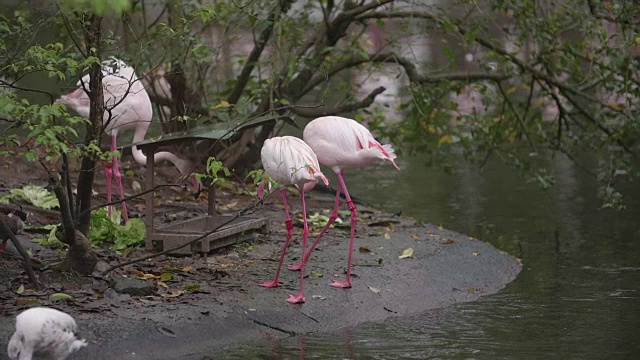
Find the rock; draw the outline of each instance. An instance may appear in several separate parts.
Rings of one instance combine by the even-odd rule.
[[[141,296],[145,296],[153,294],[155,290],[155,285],[143,280],[128,278],[117,278],[111,280],[110,285],[115,291],[121,294],[127,294]]]

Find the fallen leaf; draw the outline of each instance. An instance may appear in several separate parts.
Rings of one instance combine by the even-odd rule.
[[[53,293],[49,298],[50,301],[55,301],[64,300],[64,301],[73,299],[70,295],[63,293]]]
[[[377,294],[380,292],[380,289],[367,285],[368,288],[373,292]]]
[[[166,272],[161,274],[160,279],[163,283],[164,282],[168,281],[173,280],[173,274],[169,272]]]
[[[184,272],[190,272],[192,269],[193,271],[193,267],[191,266],[186,266],[182,268],[181,271]]]
[[[327,297],[319,295],[312,295],[312,298],[323,300],[326,300],[327,298]]]
[[[476,288],[474,287],[467,287],[465,290],[468,292],[472,292],[476,291]]]
[[[359,248],[359,252],[362,253],[370,253],[372,252],[369,248],[364,246],[360,246]]]
[[[157,279],[161,277],[158,276],[153,274],[148,273],[144,273],[141,277],[142,279],[147,280]]]
[[[384,236],[385,239],[389,240],[391,237],[389,233],[385,233]]]
[[[140,192],[142,189],[141,185],[138,181],[134,180],[133,180],[132,184],[132,188],[134,192]]]
[[[157,281],[157,285],[165,288],[168,288],[168,286],[165,282],[161,281]]]
[[[479,251],[477,250],[476,250],[471,254],[474,256],[478,256],[479,255]]]
[[[24,293],[25,289],[25,288],[24,284],[21,284],[15,293],[20,294]]]
[[[410,236],[410,237],[416,240],[420,238],[420,235],[418,234],[413,234],[411,235]]]
[[[452,239],[448,239],[444,241],[444,244],[451,244],[455,243],[455,240]]]
[[[156,329],[162,334],[170,337],[175,338],[176,336],[176,335],[173,331],[169,329],[164,327],[158,326]]]
[[[202,285],[198,284],[190,284],[184,287],[185,291],[191,292],[195,292],[203,290],[202,289]]]
[[[318,278],[323,277],[323,274],[319,272],[313,271],[311,271],[310,274],[311,278],[312,277]]]
[[[374,222],[368,224],[368,226],[373,227],[390,227],[396,224],[398,224],[401,222],[397,220],[392,220],[388,219],[390,220],[382,220]]]
[[[41,304],[39,300],[39,299],[31,297],[30,298],[26,298],[22,297],[24,298],[18,298],[16,301],[16,305],[20,306],[31,305],[39,305]]]
[[[174,298],[179,296],[185,293],[185,291],[179,290],[171,290],[170,292],[165,294],[161,294],[162,297],[167,298]]]
[[[409,258],[413,256],[414,250],[412,248],[408,248],[403,251],[402,255],[399,256],[400,259],[407,258]]]

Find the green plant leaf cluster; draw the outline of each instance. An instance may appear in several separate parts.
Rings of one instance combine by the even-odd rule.
[[[113,250],[123,250],[128,248],[139,247],[145,245],[146,230],[143,221],[137,218],[131,219],[125,225],[121,225],[119,221],[121,215],[117,215],[117,221],[109,217],[106,209],[100,209],[93,212],[91,226],[89,235],[93,244],[111,244],[110,248]],[[115,215],[116,209],[113,209]]]

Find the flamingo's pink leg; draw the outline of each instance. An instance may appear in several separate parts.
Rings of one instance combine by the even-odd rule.
[[[308,231],[308,226],[306,216],[306,207],[304,189],[301,192],[301,198],[303,213],[303,229],[302,236],[303,240],[301,256],[304,259],[309,232]],[[305,264],[303,261],[301,268],[299,292],[298,296],[290,295],[286,302],[293,303],[304,303],[305,301],[303,287],[305,273],[304,268]]]
[[[7,245],[8,241],[9,240],[5,239],[0,246],[0,256],[5,252]]]
[[[352,257],[354,245],[355,230],[357,219],[357,211],[355,206],[349,194],[344,180],[342,171],[337,173],[340,186],[344,191],[347,202],[348,207],[351,212],[351,224],[350,241],[348,258],[347,273],[345,282],[333,280],[331,286],[345,288],[351,288],[351,275]]]
[[[107,161],[105,168],[106,181],[107,189],[107,202],[111,204],[112,198],[112,194],[111,181],[113,173],[113,158],[111,161]],[[110,150],[111,152],[115,151],[116,136],[111,136],[111,145]],[[112,206],[108,204],[107,208],[109,217],[111,217],[112,211]]]
[[[276,272],[275,277],[273,281],[265,282],[258,284],[260,286],[271,288],[280,286],[281,283],[278,281],[281,268],[288,246],[292,236],[292,231],[293,227],[292,225],[292,221],[290,217],[289,210],[286,198],[286,189],[281,189],[283,200],[286,217],[285,223],[287,232],[286,237],[285,243],[281,254],[278,266]]]
[[[113,157],[112,161],[113,163],[113,174],[115,177],[118,188],[119,194],[121,199],[125,199],[124,191],[122,183],[122,178],[121,174],[119,170],[118,161],[118,157]],[[124,223],[126,224],[128,221],[128,212],[125,200],[122,201]],[[112,136],[111,151],[116,151],[116,136]]]
[[[307,263],[313,251],[317,245],[324,234],[333,223],[334,223],[338,216],[338,210],[340,198],[340,186],[338,186],[336,192],[336,196],[334,208],[332,213],[329,218],[327,223],[322,230],[314,242],[311,246],[304,259],[302,259],[300,263],[294,263],[289,265],[288,268],[290,270],[300,270],[302,262]]]

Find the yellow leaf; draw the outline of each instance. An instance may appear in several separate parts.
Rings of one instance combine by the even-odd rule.
[[[21,294],[24,293],[25,289],[25,287],[22,283],[17,290],[17,292],[16,290],[17,294]]]
[[[228,101],[224,100],[220,100],[220,103],[213,106],[211,109],[214,110],[222,108],[228,108],[232,106]]]
[[[449,135],[442,135],[438,141],[437,146],[439,146],[443,144],[444,143],[451,144],[452,142],[452,137]]]
[[[399,256],[400,259],[407,258],[409,258],[413,256],[414,250],[411,248],[407,248],[407,249],[403,251],[402,255]]]
[[[624,104],[622,104],[613,102],[611,103],[606,104],[607,107],[615,111],[620,111],[624,110],[625,107]]]
[[[141,276],[142,279],[148,280],[160,278],[156,275],[147,273],[143,273]]]
[[[367,285],[369,289],[373,292],[377,294],[378,293],[380,292],[380,289]]]
[[[138,181],[134,180],[133,180],[132,184],[132,188],[134,192],[140,192],[142,189],[141,185]]]
[[[191,266],[186,266],[182,268],[181,271],[186,272],[190,272],[192,269],[193,271],[193,267]]]
[[[391,237],[389,233],[385,233],[384,236],[385,239],[389,240]]]
[[[506,94],[509,95],[510,95],[516,92],[517,90],[516,86],[512,87],[508,89],[507,88]]]
[[[166,273],[162,273],[160,277],[160,280],[164,282],[169,281],[173,279],[173,274],[169,272],[164,272]]]
[[[179,290],[171,290],[169,293],[165,294],[161,294],[162,297],[167,298],[174,298],[179,296],[185,293],[185,291]]]

